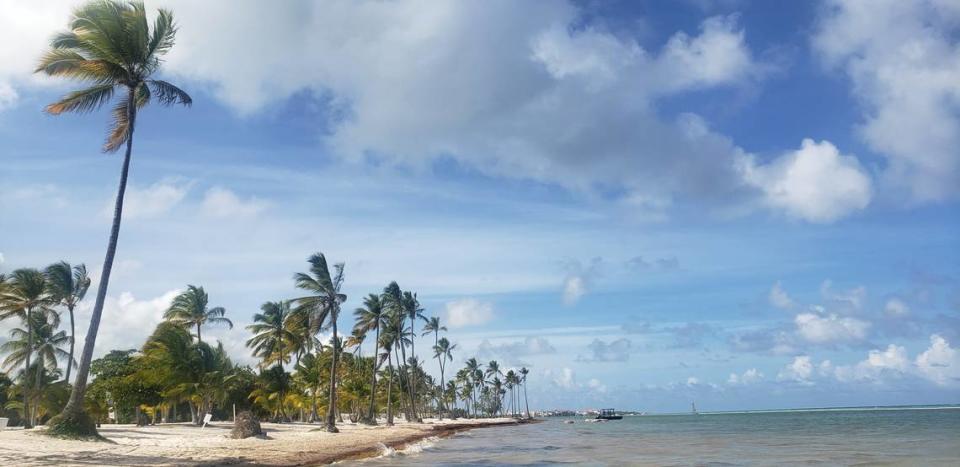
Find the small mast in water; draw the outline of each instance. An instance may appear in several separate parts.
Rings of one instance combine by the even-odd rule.
[[[692,402],[691,405],[692,406],[691,410],[691,414],[694,415],[698,415],[698,412],[696,408],[695,402]]]

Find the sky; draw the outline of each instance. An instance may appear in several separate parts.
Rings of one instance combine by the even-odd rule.
[[[762,2],[745,0],[476,2],[284,2],[147,0],[147,9],[171,8],[180,30],[161,74],[194,97],[191,109],[148,107],[139,116],[120,241],[95,354],[141,346],[174,296],[191,284],[203,286],[236,326],[203,331],[221,340],[237,362],[252,364],[245,327],[263,302],[298,297],[292,278],[316,251],[346,265],[346,302],[339,326],[349,328],[363,297],[396,280],[449,328],[457,368],[470,356],[509,368],[528,367],[530,408],[612,408],[649,411],[720,410],[960,402],[960,33],[960,3],[948,0]],[[121,156],[99,153],[109,115],[48,116],[42,107],[78,85],[31,73],[52,34],[64,28],[76,1],[0,1],[0,272],[61,261],[86,264],[96,279],[102,264]],[[94,291],[79,309],[78,329],[86,329]],[[0,341],[14,323],[0,323]]]

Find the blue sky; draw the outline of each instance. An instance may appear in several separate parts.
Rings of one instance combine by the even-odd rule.
[[[173,8],[181,30],[163,73],[194,96],[192,109],[148,108],[138,120],[128,202],[98,350],[139,347],[173,296],[188,284],[202,284],[238,326],[214,331],[239,361],[249,362],[244,327],[262,302],[295,296],[291,276],[314,250],[347,264],[348,311],[392,280],[418,293],[428,312],[446,320],[459,362],[470,356],[531,368],[531,405],[542,408],[607,406],[652,411],[685,410],[694,399],[703,410],[841,405],[956,403],[960,397],[960,222],[957,185],[960,180],[960,8],[945,0],[882,2],[768,2],[694,0],[683,2],[529,2],[439,3],[289,2],[283,9],[245,1],[220,7],[176,1],[147,2],[148,9]],[[48,117],[41,108],[71,87],[29,73],[50,34],[64,26],[71,2],[1,3],[0,42],[21,44],[0,50],[0,194],[2,271],[66,260],[100,269],[120,159],[99,153],[107,115]]]

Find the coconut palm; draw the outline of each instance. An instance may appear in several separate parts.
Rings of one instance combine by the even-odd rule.
[[[37,401],[42,398],[43,382],[44,376],[59,375],[57,360],[67,360],[68,367],[73,363],[68,359],[69,353],[62,349],[69,343],[69,338],[65,331],[56,331],[59,324],[58,316],[53,313],[47,315],[39,313],[33,313],[30,318],[32,322],[28,329],[14,328],[10,331],[11,339],[0,346],[0,353],[8,354],[3,362],[3,366],[10,370],[25,363],[29,354],[37,357],[32,364],[41,370],[34,370],[34,379],[31,398]],[[34,421],[40,415],[39,406],[35,405],[31,414]],[[23,388],[27,387],[27,380],[23,380]]]
[[[68,362],[66,369],[65,381],[69,383],[74,360],[75,340],[75,327],[74,312],[76,305],[84,298],[92,280],[87,275],[85,264],[80,264],[74,267],[64,261],[46,267],[45,273],[49,292],[52,298],[56,300],[58,304],[67,308],[70,320],[70,329],[69,342],[70,348]]]
[[[362,419],[362,422],[369,424],[376,424],[375,405],[376,385],[377,381],[376,374],[379,368],[380,359],[376,358],[381,347],[380,330],[385,317],[385,311],[379,296],[375,294],[369,294],[364,300],[364,306],[356,309],[354,313],[356,319],[354,327],[354,331],[359,331],[365,334],[373,330],[375,333],[374,341],[375,351],[375,361],[371,375],[371,394],[367,416]]]
[[[456,347],[456,344],[451,345],[448,339],[445,337],[439,339],[433,348],[434,350],[434,355],[438,360],[441,372],[440,387],[443,388],[444,384],[445,364],[447,360],[453,361],[452,352]],[[441,406],[439,409],[440,413],[440,417],[442,420],[443,402],[442,396],[440,400]]]
[[[109,153],[125,148],[109,240],[83,351],[70,399],[60,416],[52,421],[51,432],[55,434],[78,436],[96,436],[96,430],[92,420],[83,411],[83,398],[118,241],[124,196],[127,184],[137,112],[153,100],[163,105],[181,104],[190,105],[193,101],[187,93],[167,81],[152,78],[160,68],[162,57],[173,47],[176,30],[172,14],[167,10],[160,9],[151,29],[143,3],[132,1],[103,0],[88,3],[75,10],[68,24],[69,29],[54,36],[51,42],[51,49],[43,55],[35,72],[86,82],[89,87],[70,93],[46,107],[45,111],[55,116],[66,112],[87,113],[100,108],[112,100],[114,93],[119,91],[121,95],[112,112],[112,123],[103,150]]]
[[[30,363],[34,347],[33,339],[35,334],[33,328],[36,314],[46,316],[54,314],[51,307],[55,303],[49,294],[45,277],[39,270],[26,268],[13,271],[5,286],[0,297],[0,321],[15,317],[25,323],[27,339],[26,353],[23,360],[24,366],[23,376],[29,374]],[[26,381],[22,381],[22,390],[25,427],[32,426],[30,414],[29,400],[30,396],[29,385]]]
[[[198,342],[202,342],[201,333],[201,326],[208,324],[224,324],[232,329],[233,325],[232,321],[224,317],[226,310],[222,307],[208,308],[209,297],[202,287],[188,285],[187,290],[174,298],[170,306],[164,315],[165,319],[175,323],[189,327],[196,327],[196,334]]]
[[[527,396],[526,381],[527,383],[527,375],[529,374],[529,370],[523,366],[519,371],[520,377],[520,383],[522,384],[526,411],[526,416],[528,419],[532,418],[530,414],[528,401]]]
[[[417,294],[406,291],[403,293],[402,304],[404,313],[410,321],[410,326],[411,338],[410,342],[411,350],[411,359],[416,360],[415,343],[415,338],[416,334],[415,325],[417,319],[425,319],[424,315],[422,314],[424,310],[421,306],[417,298]],[[413,416],[418,423],[423,423],[416,406],[418,381],[417,380],[417,373],[414,368],[410,372],[411,376],[410,379],[411,409]]]
[[[254,356],[262,360],[261,367],[268,366],[267,362],[275,362],[278,367],[289,361],[289,342],[294,339],[294,335],[285,325],[290,312],[289,302],[280,301],[278,302],[266,302],[261,307],[262,313],[254,314],[252,324],[245,328],[255,335],[246,342],[246,346],[251,348]]]
[[[412,304],[406,298],[404,293],[394,280],[384,288],[381,298],[384,306],[391,315],[396,316],[401,321],[399,325],[403,329],[405,329],[405,321],[408,315],[408,308]],[[407,344],[412,345],[412,340],[406,339],[399,339],[394,343],[399,343],[399,355],[394,356],[398,361],[398,371],[400,372],[401,386],[407,387],[406,396],[408,399],[408,407],[406,413],[407,420],[414,420],[416,417],[414,406],[414,396],[409,372],[409,368],[405,367],[401,362],[407,362],[406,349]]]
[[[325,256],[321,253],[316,253],[307,259],[310,264],[310,273],[296,273],[294,279],[297,287],[313,294],[295,299],[296,309],[308,313],[311,330],[316,333],[328,324],[332,327],[332,341],[336,342],[338,338],[337,322],[341,305],[347,299],[346,295],[340,293],[344,278],[344,263],[334,264],[334,274],[331,275]],[[336,426],[336,380],[339,349],[334,348],[332,353],[330,375],[329,401],[328,412],[326,418],[326,431],[333,433],[339,432]]]
[[[474,415],[476,418],[477,412],[477,407],[475,393],[475,389],[481,385],[483,380],[483,373],[480,368],[480,364],[476,358],[471,358],[466,361],[465,367],[467,379],[469,382],[471,388],[470,392],[472,405],[474,408]]]

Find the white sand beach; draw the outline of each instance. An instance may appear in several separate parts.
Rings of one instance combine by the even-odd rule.
[[[46,436],[42,433],[43,427],[30,430],[10,429],[0,432],[0,465],[61,466],[122,465],[313,465],[378,455],[384,446],[399,449],[407,444],[432,436],[444,436],[460,430],[491,426],[517,424],[516,420],[508,418],[442,420],[426,419],[423,424],[412,424],[398,421],[394,427],[360,425],[347,422],[337,426],[342,432],[334,434],[320,430],[318,425],[294,423],[288,424],[262,423],[266,438],[230,439],[231,422],[215,422],[203,429],[184,423],[139,427],[132,425],[103,425],[99,432],[110,442],[89,442],[59,439]]]

